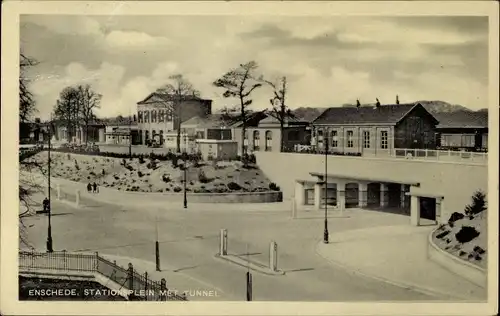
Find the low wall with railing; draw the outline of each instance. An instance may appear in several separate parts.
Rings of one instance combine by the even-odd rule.
[[[47,253],[31,251],[19,251],[19,273],[32,273],[33,271],[48,270],[53,271],[90,272],[99,274],[120,285],[130,300],[137,300],[158,301],[162,300],[185,301],[188,299],[183,295],[172,294],[174,291],[166,289],[166,280],[162,279],[160,282],[149,279],[147,273],[141,274],[136,271],[131,263],[125,268],[107,260],[96,253],[92,254],[60,252]],[[135,295],[135,293],[143,293],[143,295]]]

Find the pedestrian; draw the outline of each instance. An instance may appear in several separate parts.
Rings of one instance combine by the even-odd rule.
[[[96,193],[98,192],[97,185],[95,181],[93,184],[93,192]]]
[[[87,186],[88,193],[91,193],[92,187],[91,183],[89,182]]]
[[[43,200],[43,210],[44,212],[48,212],[49,208],[49,201],[47,197]]]

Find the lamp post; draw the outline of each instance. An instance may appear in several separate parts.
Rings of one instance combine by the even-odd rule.
[[[133,159],[132,158],[132,132],[131,128],[132,124],[131,125],[132,116],[132,112],[130,109],[129,122],[129,160]]]
[[[328,219],[328,214],[327,216],[328,208],[328,188],[327,183],[328,185],[327,179],[328,173],[327,175],[328,169],[328,163],[327,163],[329,142],[328,137],[328,133],[326,129],[325,131],[324,139],[325,147],[325,172],[324,176],[325,196],[324,208],[325,212],[324,225],[324,229],[323,242],[326,244],[330,243],[329,242]]]
[[[184,162],[183,166],[184,176],[184,181],[183,199],[184,197],[183,204],[185,209],[187,209],[187,159],[187,153],[185,150],[183,153],[183,158]]]
[[[49,122],[49,125],[47,130],[48,132],[48,187],[48,223],[47,240],[46,244],[47,250],[49,253],[53,252],[53,242],[52,238],[51,221],[51,177],[50,173],[51,169],[51,137],[52,117]]]

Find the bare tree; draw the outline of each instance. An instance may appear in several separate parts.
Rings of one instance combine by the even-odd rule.
[[[158,89],[157,88],[157,92],[167,94],[172,97],[174,104],[174,116],[176,121],[177,131],[176,149],[177,153],[180,153],[181,131],[181,125],[183,118],[182,107],[182,103],[187,100],[193,99],[194,97],[199,98],[200,92],[194,88],[192,84],[180,74],[176,74],[169,77],[172,82],[165,85]]]
[[[240,64],[239,68],[231,69],[220,78],[213,82],[214,86],[225,89],[223,96],[226,98],[237,98],[239,101],[239,105],[234,106],[240,109],[239,110],[242,122],[241,147],[242,158],[246,156],[246,148],[244,143],[246,130],[246,119],[248,111],[247,110],[252,103],[252,99],[250,99],[251,93],[256,89],[262,86],[262,77],[256,77],[255,73],[258,67],[257,63],[255,61],[251,61],[244,64]]]
[[[80,113],[80,118],[82,122],[85,127],[85,143],[88,144],[88,134],[89,126],[92,121],[96,119],[95,110],[100,108],[100,103],[102,96],[93,91],[90,85],[81,85],[77,87],[80,106],[79,109]]]
[[[286,105],[287,82],[287,78],[284,76],[279,79],[277,83],[267,80],[263,81],[270,86],[273,90],[273,98],[270,99],[271,106],[274,113],[274,115],[280,124],[280,151],[283,152],[284,150],[284,126],[286,122],[290,119],[294,117],[292,112]]]
[[[35,59],[28,57],[22,53],[20,55],[20,60],[19,93],[20,100],[19,103],[19,119],[21,123],[28,122],[31,118],[33,114],[37,112],[36,105],[33,95],[28,87],[30,81],[26,73],[29,68],[37,65],[39,63]]]

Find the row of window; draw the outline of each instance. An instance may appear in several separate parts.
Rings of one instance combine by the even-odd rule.
[[[260,150],[260,132],[256,130],[252,132],[253,150],[256,151]],[[272,149],[272,131],[266,131],[265,134],[265,151],[271,151]],[[245,131],[245,146],[247,145],[248,135],[248,131]]]
[[[159,109],[161,110],[142,111],[138,111],[138,123],[150,123],[163,122],[168,121],[166,122],[172,121],[173,117],[173,116],[170,110]]]
[[[339,138],[338,131],[332,130],[330,134],[329,138],[331,142],[329,143],[330,147],[334,148],[338,148],[338,142]],[[380,131],[380,149],[388,149],[388,131]],[[371,148],[371,142],[370,131],[363,131],[362,137],[362,141],[363,147],[367,149]],[[346,148],[354,148],[354,131],[347,130],[346,133]],[[318,144],[323,142],[323,130],[318,130]]]
[[[441,137],[441,147],[476,147],[476,141],[475,143],[476,137],[472,134],[468,135],[454,134],[442,134]],[[487,148],[487,134],[482,135],[481,148]]]

